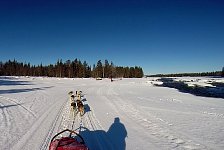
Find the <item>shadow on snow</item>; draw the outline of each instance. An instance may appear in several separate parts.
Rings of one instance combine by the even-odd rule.
[[[91,110],[88,104],[84,104],[85,113],[90,112],[88,111],[92,111]]]
[[[51,86],[47,87],[36,88],[22,89],[14,89],[0,90],[0,94],[11,94],[15,93],[28,92],[40,90],[49,89],[47,88],[51,88],[54,86]]]
[[[23,85],[34,85],[32,84],[28,81],[20,81],[16,78],[12,77],[0,77],[0,86],[8,86]]]
[[[9,108],[10,107],[19,106],[23,104],[13,104],[11,105],[0,105],[0,109]]]
[[[193,94],[191,95],[206,97],[224,98],[224,84],[222,83],[211,83],[211,84],[216,87],[208,87],[206,86],[204,87],[196,85],[194,87],[190,87],[185,83],[181,81],[174,81],[173,79],[169,78],[162,78],[159,80],[163,82],[163,84],[161,85],[156,85],[162,87],[167,87],[177,89],[179,92]]]
[[[115,117],[114,121],[107,132],[103,130],[98,130],[90,131],[88,128],[84,127],[80,127],[80,129],[79,134],[84,138],[86,146],[93,150],[102,149],[108,149],[121,150],[125,150],[126,148],[126,144],[125,139],[127,136],[127,132],[125,127],[123,123],[121,123],[119,117]],[[77,138],[76,136],[75,138]]]

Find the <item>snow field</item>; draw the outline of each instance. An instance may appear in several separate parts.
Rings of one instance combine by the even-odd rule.
[[[177,90],[164,87],[155,87],[150,80],[145,78],[139,79],[128,79],[116,80],[112,82],[108,79],[99,80],[91,79],[69,79],[34,77],[0,77],[0,145],[1,149],[19,149],[28,150],[32,149],[43,150],[47,149],[51,138],[57,133],[67,128],[72,129],[80,133],[86,142],[86,145],[92,150],[105,150],[103,149],[112,150],[134,150],[151,149],[155,150],[168,149],[173,149],[177,150],[182,149],[224,149],[224,102],[222,98],[211,98],[196,96],[186,93],[182,93]],[[70,114],[70,104],[68,94],[70,90],[74,91],[79,90],[83,91],[83,100],[86,110],[83,116],[77,114],[73,119]]]

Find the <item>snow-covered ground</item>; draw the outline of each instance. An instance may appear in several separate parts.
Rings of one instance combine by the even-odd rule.
[[[32,77],[0,77],[0,150],[6,150],[10,149],[15,150],[21,149],[22,150],[43,150],[48,149],[48,145],[53,135],[66,128],[72,129],[78,131],[84,138],[88,147],[92,150],[108,150],[112,149],[117,150],[136,150],[151,149],[155,150],[170,149],[224,149],[224,99],[220,98],[212,98],[196,96],[186,93],[182,93],[175,89],[164,87],[157,87],[151,84],[153,80],[147,78],[137,79],[123,79],[112,82],[108,79],[99,80],[91,79],[67,79]],[[84,95],[83,99],[86,111],[83,117],[76,115],[74,121],[70,116],[70,112],[68,94],[71,91],[82,90]]]

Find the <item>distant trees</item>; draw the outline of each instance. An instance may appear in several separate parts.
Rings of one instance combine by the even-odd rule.
[[[14,59],[13,61],[9,60],[5,62],[0,61],[0,76],[37,76],[59,77],[77,78],[81,78],[83,77],[87,78],[92,77],[96,78],[99,77],[104,78],[108,78],[112,76],[114,78],[118,77],[133,78],[140,78],[144,76],[143,71],[141,67],[130,67],[115,66],[112,61],[110,64],[109,61],[105,60],[103,64],[101,60],[97,61],[96,65],[94,64],[92,69],[91,67],[86,61],[82,62],[76,58],[75,60],[71,61],[72,60],[67,60],[63,63],[62,59],[58,59],[56,63],[44,66],[43,66],[42,62],[41,64],[36,66],[29,63],[24,63],[18,62]]]
[[[222,71],[217,71],[213,72],[209,72],[195,73],[184,73],[170,74],[159,74],[147,76],[148,77],[183,77],[188,76],[193,77],[208,76],[220,76],[218,77],[222,76]]]
[[[99,61],[97,62],[97,66],[93,68],[94,75],[93,77],[110,78],[110,77],[117,78],[142,78],[144,76],[143,69],[140,67],[134,66],[136,67],[130,67],[115,66],[112,61],[109,65],[108,59],[107,61],[106,59],[104,64],[102,64],[101,61]]]

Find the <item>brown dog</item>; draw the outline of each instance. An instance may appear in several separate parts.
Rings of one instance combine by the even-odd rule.
[[[81,100],[80,100],[75,101],[77,102],[78,111],[79,111],[81,116],[85,115],[84,114],[84,106]]]

